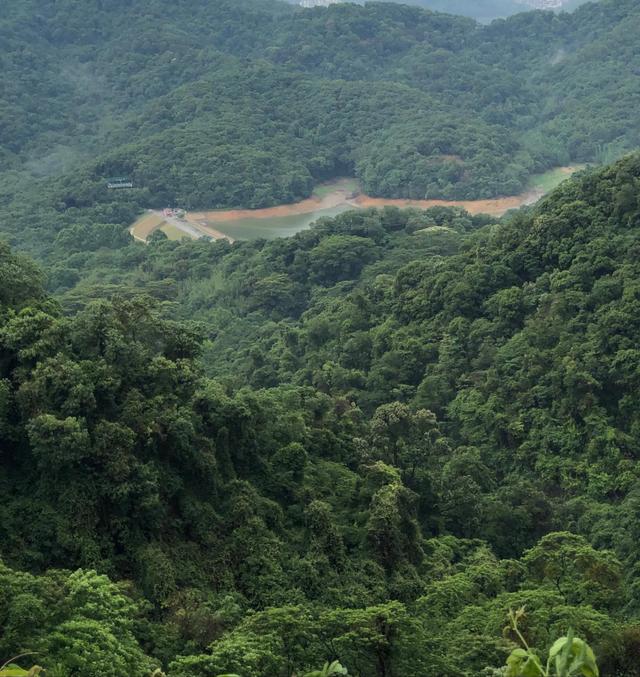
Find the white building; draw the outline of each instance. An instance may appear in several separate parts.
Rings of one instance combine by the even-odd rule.
[[[303,7],[308,8],[320,6],[326,7],[333,4],[337,4],[339,2],[343,2],[346,0],[300,0],[299,5]]]

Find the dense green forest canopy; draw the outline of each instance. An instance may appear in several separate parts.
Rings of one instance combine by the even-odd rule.
[[[479,21],[490,21],[497,18],[504,18],[517,13],[529,10],[532,8],[516,0],[408,0],[404,2],[397,0],[387,0],[400,4],[413,5],[434,11],[456,15],[471,17]],[[300,6],[301,0],[286,0],[292,4]],[[352,0],[356,4],[365,4],[364,0]]]
[[[39,651],[50,667],[72,677],[145,676],[160,665],[170,677],[210,677],[230,670],[244,677],[290,677],[338,658],[355,677],[497,675],[516,636],[502,633],[507,609],[527,605],[525,637],[543,651],[570,626],[595,647],[604,674],[637,675],[638,472],[637,338],[640,155],[565,183],[539,206],[495,222],[453,209],[347,212],[289,240],[247,243],[170,242],[157,235],[149,245],[100,245],[94,255],[119,283],[110,300],[93,300],[79,289],[59,295],[70,316],[44,291],[41,272],[4,246],[0,250],[0,435],[1,541],[0,654],[9,656],[28,649]]]
[[[640,9],[634,0],[608,0],[587,4],[572,14],[526,13],[482,27],[470,20],[395,4],[342,5],[308,10],[269,0],[167,2],[162,0],[137,1],[5,0],[0,17],[2,99],[1,204],[31,202],[34,193],[51,192],[47,202],[62,210],[89,205],[132,203],[137,208],[178,204],[187,207],[266,206],[307,196],[315,182],[336,175],[357,175],[368,193],[390,197],[481,198],[521,192],[532,172],[573,161],[609,160],[639,145],[640,128],[635,110],[640,88],[637,43]],[[112,176],[128,176],[136,187],[125,196],[116,196],[105,187]]]
[[[505,18],[512,15],[533,9],[536,3],[525,0],[386,0],[401,4],[414,5],[434,11],[456,15],[467,16],[483,22],[489,22],[498,18]],[[572,11],[589,0],[565,0],[559,10],[564,11]],[[286,0],[292,4],[301,5],[300,0]],[[351,0],[359,4],[366,4],[361,0]]]
[[[393,4],[346,5],[307,11],[267,0],[143,2],[116,0],[5,0],[0,15],[0,160],[0,350],[0,660],[31,650],[54,677],[148,677],[159,668],[169,677],[292,677],[339,659],[353,677],[498,677],[518,637],[504,629],[508,609],[526,607],[520,630],[542,654],[570,627],[594,647],[603,675],[637,677],[640,640],[638,516],[640,511],[638,371],[640,155],[582,173],[535,206],[497,220],[456,209],[349,211],[291,239],[268,242],[171,242],[157,232],[146,246],[132,241],[126,226],[148,205],[259,206],[304,196],[318,179],[355,173],[370,192],[383,195],[478,196],[519,191],[532,171],[573,160],[604,161],[638,145],[638,2],[601,0],[566,16],[536,11],[482,27],[472,21]],[[131,178],[135,189],[109,192],[107,178]]]
[[[457,15],[468,16],[480,21],[489,21],[498,18],[504,18],[511,15],[531,9],[515,0],[415,0],[404,4],[411,4],[423,7],[430,10]]]

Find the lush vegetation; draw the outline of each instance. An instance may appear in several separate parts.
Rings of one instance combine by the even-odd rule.
[[[143,255],[126,230],[144,208],[178,203],[189,206],[261,206],[306,196],[316,181],[340,174],[357,174],[368,192],[391,196],[487,196],[521,191],[533,171],[575,160],[607,161],[640,144],[640,127],[634,111],[639,94],[637,41],[640,9],[632,0],[587,4],[573,14],[527,13],[480,28],[469,19],[451,17],[393,4],[345,5],[309,11],[266,0],[171,3],[161,0],[145,3],[149,11],[141,17],[128,2],[77,4],[70,0],[36,3],[7,0],[0,23],[2,91],[0,189],[0,234],[14,247],[28,252],[46,264],[50,291],[68,290],[83,282],[78,296],[99,295],[124,280]],[[135,181],[133,190],[107,190],[107,178],[124,175]],[[163,296],[159,283],[152,293]]]
[[[6,0],[0,21],[2,97],[2,202],[33,203],[33,191],[21,192],[22,178],[41,178],[36,195],[51,191],[46,204],[65,210],[97,204],[116,212],[124,199],[105,188],[108,177],[128,176],[137,187],[125,197],[136,208],[179,203],[186,207],[265,206],[308,195],[314,182],[335,175],[357,175],[368,192],[383,196],[479,198],[520,192],[533,172],[572,161],[605,161],[639,145],[640,127],[634,111],[638,98],[638,54],[635,48],[640,12],[634,0],[607,0],[583,6],[573,14],[528,13],[481,28],[471,20],[394,4],[342,5],[307,11],[270,0],[168,2],[149,0],[142,15],[130,2]]]
[[[257,677],[309,672],[338,658],[353,676],[497,674],[521,636],[542,655],[570,628],[593,646],[604,674],[637,675],[637,491],[636,318],[640,205],[640,156],[566,183],[538,207],[495,224],[457,210],[351,212],[289,240],[240,244],[172,243],[157,237],[148,247],[136,244],[126,273],[137,288],[180,302],[181,309],[137,297],[123,281],[111,301],[60,297],[80,309],[69,316],[43,291],[41,273],[6,247],[2,248],[0,445],[2,460],[0,654],[10,656],[29,649],[55,674],[74,676],[146,675],[160,667],[171,677],[202,677],[226,673]],[[502,632],[507,611],[525,605],[518,631]],[[197,322],[176,324],[181,311]],[[202,372],[202,355],[214,380]]]
[[[638,143],[638,5],[630,0],[587,5],[571,16],[535,13],[480,28],[472,22],[388,3],[303,12],[279,3],[148,0],[144,18],[127,1],[6,0],[2,14],[0,234],[0,342],[0,674],[57,677],[292,677],[478,677],[599,674],[632,677],[639,675],[639,475],[640,155],[581,173],[536,206],[497,220],[456,209],[359,211],[342,214],[288,240],[242,243],[170,242],[158,232],[147,246],[131,241],[126,225],[148,204],[262,205],[306,195],[315,180],[343,173],[357,174],[371,192],[393,195],[486,195],[520,190],[532,171],[571,160],[605,160]],[[115,175],[133,178],[133,191],[108,191],[105,180]],[[16,249],[36,255],[40,268]]]
[[[469,16],[479,21],[488,22],[497,18],[502,18],[529,10],[533,7],[525,0],[412,0],[404,4],[414,4],[435,11],[458,15]],[[571,11],[588,0],[568,0],[563,3],[563,11]]]

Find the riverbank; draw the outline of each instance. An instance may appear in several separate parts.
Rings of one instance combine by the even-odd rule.
[[[344,205],[359,206],[352,201],[360,192],[359,184],[355,179],[342,178],[319,185],[311,197],[298,202],[259,209],[246,209],[216,210],[193,212],[188,213],[189,220],[203,222],[225,223],[245,219],[263,219],[282,218],[312,213],[326,209],[331,209]]]
[[[132,226],[131,233],[138,240],[145,241],[154,230],[160,229],[171,239],[209,237],[213,239],[225,238],[232,242],[236,239],[272,238],[289,236],[307,228],[319,218],[333,216],[350,209],[392,207],[426,209],[434,207],[460,207],[472,214],[487,214],[498,217],[513,209],[533,204],[564,180],[584,166],[574,165],[554,169],[539,175],[533,176],[528,189],[519,195],[482,200],[415,200],[371,197],[361,192],[358,182],[351,178],[341,178],[318,186],[311,197],[295,203],[260,209],[209,210],[189,212],[182,218],[164,216],[162,212],[149,212]]]

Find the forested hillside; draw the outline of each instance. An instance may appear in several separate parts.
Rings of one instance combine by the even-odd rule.
[[[501,18],[532,9],[525,4],[516,0],[410,0],[402,3],[398,0],[390,0],[399,4],[416,5],[434,11],[456,15],[471,17],[479,21],[488,22],[497,18]],[[301,0],[286,0],[295,5],[302,5]],[[365,4],[363,0],[351,0],[356,4]]]
[[[170,677],[206,677],[232,671],[244,677],[291,676],[338,658],[354,676],[497,674],[517,636],[501,634],[507,609],[526,605],[526,638],[542,650],[570,626],[595,647],[603,674],[637,675],[637,454],[636,341],[640,156],[566,183],[537,207],[494,223],[456,210],[351,212],[288,240],[239,244],[173,243],[157,238],[130,263],[130,274],[142,287],[156,280],[196,323],[176,324],[176,310],[149,299],[119,297],[93,302],[67,317],[43,290],[41,273],[4,247],[1,254],[0,405],[2,580],[0,654],[10,656],[30,648],[60,674],[82,677],[146,675],[160,665]],[[217,379],[202,374],[202,350]],[[231,346],[243,334],[247,345]]]
[[[465,16],[469,16],[480,21],[488,21],[498,18],[502,18],[531,9],[514,0],[414,0],[416,1],[408,4],[414,4],[430,10]]]
[[[133,241],[127,227],[148,206],[256,207],[304,198],[321,179],[355,175],[370,194],[399,197],[484,197],[522,191],[532,172],[570,162],[605,163],[640,145],[639,3],[634,0],[602,0],[569,14],[534,12],[484,25],[389,2],[304,10],[273,0],[5,0],[0,11],[0,644],[0,677],[27,677],[3,661],[44,665],[47,677],[526,677],[537,669],[522,640],[545,657],[556,640],[570,631],[593,647],[602,676],[640,676],[639,519],[640,154],[584,170],[537,204],[498,219],[453,208],[352,210],[287,239],[249,242],[171,241],[158,231],[144,244]],[[574,674],[597,675],[591,655],[576,642]],[[133,189],[108,190],[110,177],[126,177]]]
[[[2,202],[30,203],[46,189],[59,212],[89,204],[122,203],[105,188],[110,176],[127,176],[136,186],[124,199],[136,208],[176,204],[188,207],[264,206],[308,196],[314,182],[337,175],[356,175],[370,194],[391,197],[481,198],[521,192],[532,172],[570,162],[609,160],[638,145],[640,129],[634,110],[638,95],[638,53],[634,48],[640,13],[635,0],[608,0],[586,5],[573,14],[527,13],[482,28],[472,21],[395,4],[341,5],[309,11],[268,0],[169,3],[165,0],[131,2],[6,0],[0,20],[2,72]],[[10,229],[14,211],[4,219]],[[44,182],[34,189],[33,178]]]

